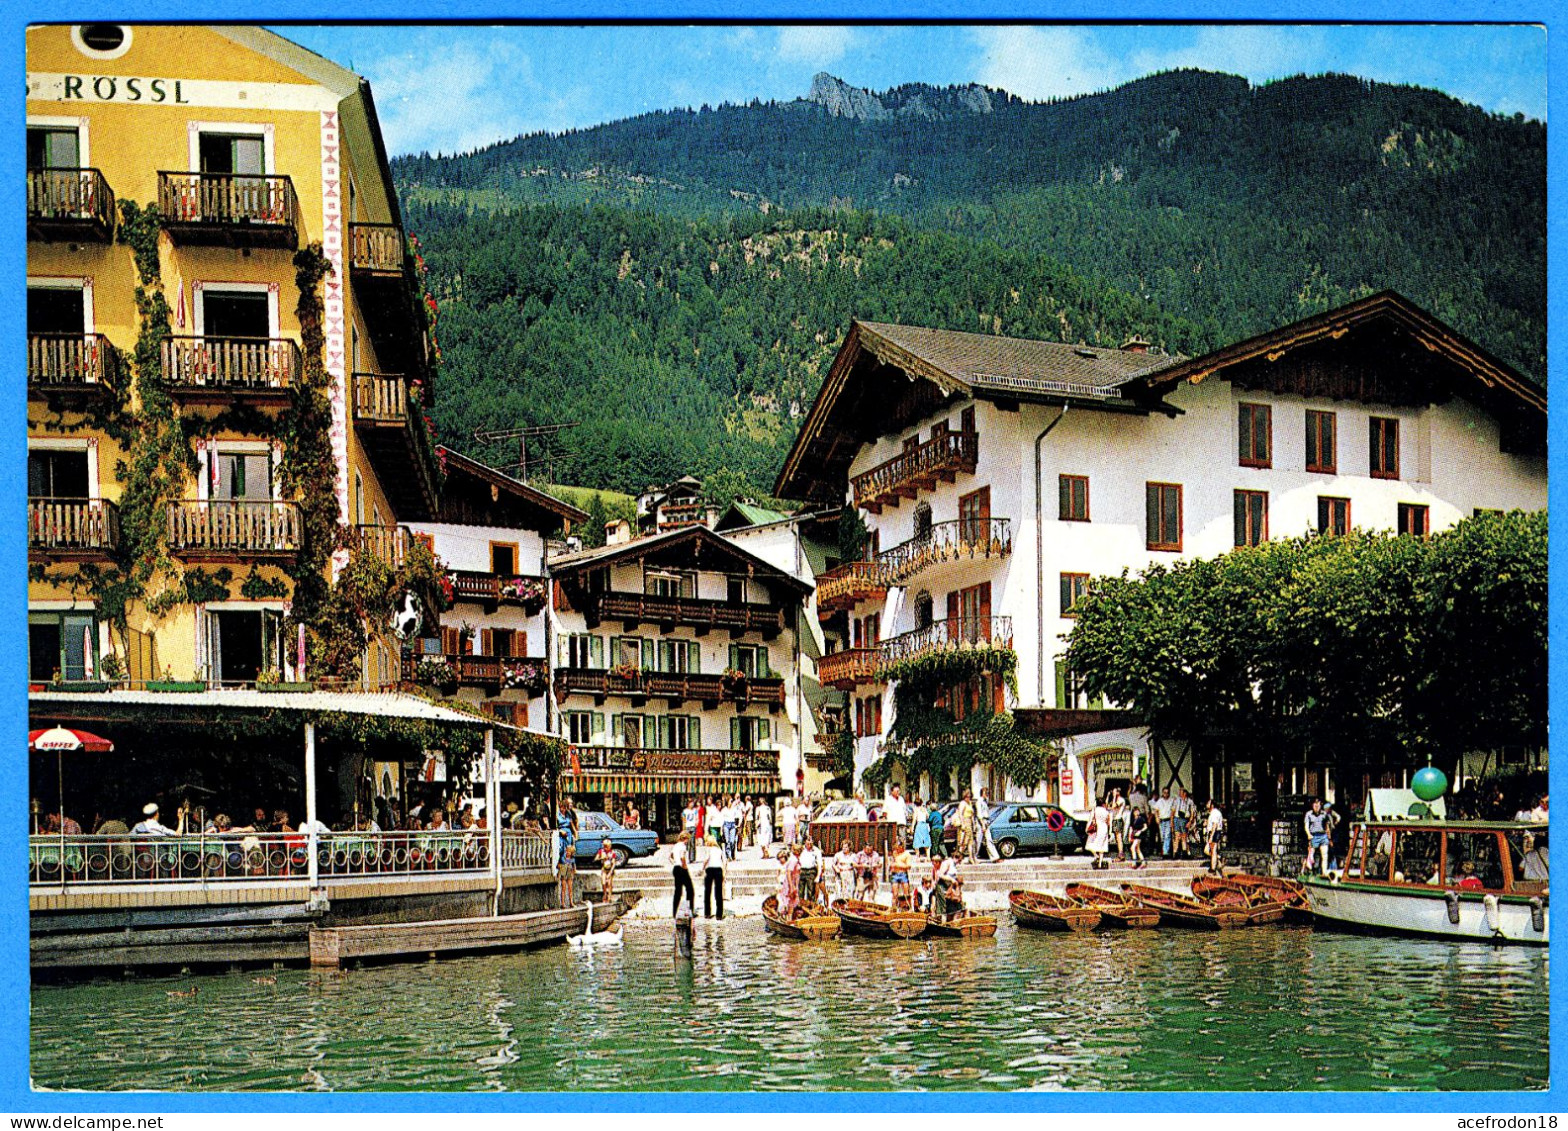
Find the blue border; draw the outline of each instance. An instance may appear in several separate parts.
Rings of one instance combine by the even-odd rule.
[[[1548,1092],[1410,1093],[776,1093],[517,1093],[499,1096],[466,1094],[290,1094],[32,1093],[28,1085],[28,913],[25,883],[9,882],[0,887],[0,1023],[0,1109],[21,1114],[113,1112],[328,1112],[545,1111],[596,1112],[859,1112],[1252,1111],[1522,1113],[1560,1111],[1568,1089],[1568,1031],[1563,1018],[1564,989],[1554,979],[1551,989],[1551,1088]],[[913,18],[955,21],[1306,21],[1511,22],[1538,23],[1547,29],[1548,121],[1568,122],[1568,103],[1561,93],[1568,76],[1555,34],[1557,7],[1549,0],[1323,0],[1313,3],[1266,0],[1118,0],[1111,4],[993,1],[981,7],[958,0],[928,0],[917,7],[892,0],[859,0],[851,7],[833,0],[773,0],[744,8],[706,0],[659,0],[657,8],[627,0],[574,3],[570,0],[359,0],[350,9],[320,0],[226,0],[222,5],[160,0],[12,0],[0,7],[5,49],[0,65],[0,88],[19,92],[25,85],[24,30],[28,21],[134,20],[197,24],[215,18],[276,26],[283,21],[316,22],[351,9],[359,21],[478,22],[530,18],[575,23],[657,18],[680,22],[798,20],[894,22]],[[15,100],[0,147],[0,212],[8,218],[1,250],[7,302],[0,307],[0,340],[11,344],[0,378],[5,404],[24,405],[25,379],[20,365],[25,289],[23,99]],[[0,553],[0,671],[24,672],[26,591],[25,490],[13,487],[3,503]],[[1563,210],[1551,194],[1548,232],[1549,384],[1555,395],[1560,382],[1555,348],[1564,311],[1561,261]],[[4,723],[0,747],[14,752],[7,764],[22,767],[27,715],[25,680],[11,677],[0,686]],[[1555,417],[1549,423],[1553,546],[1568,534],[1568,518],[1558,506],[1567,425]],[[27,818],[26,774],[12,771],[0,783],[6,831],[23,829]],[[0,465],[19,469],[26,451],[25,412],[18,412],[0,432]],[[1554,569],[1550,634],[1553,650],[1566,639],[1568,584]],[[26,875],[25,840],[10,834],[0,838],[0,877]],[[1564,168],[1564,144],[1548,131],[1548,184],[1555,187]],[[1568,768],[1558,761],[1551,769],[1552,787],[1565,799]],[[1568,701],[1564,678],[1552,683],[1552,712]],[[1553,857],[1568,857],[1568,846],[1559,839]]]

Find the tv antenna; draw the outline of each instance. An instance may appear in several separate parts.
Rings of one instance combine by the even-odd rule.
[[[565,430],[578,426],[577,421],[507,429],[476,429],[473,434],[475,440],[483,445],[516,440],[518,445],[518,460],[506,467],[515,468],[517,479],[524,482],[528,480],[530,464],[529,441],[535,441],[534,464],[544,463],[552,475],[556,454],[555,447],[558,435]]]

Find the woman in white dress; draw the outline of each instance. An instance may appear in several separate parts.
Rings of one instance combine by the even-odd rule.
[[[766,855],[767,850],[773,842],[773,815],[771,806],[759,800],[755,807],[754,814],[757,842]]]
[[[1096,797],[1088,827],[1086,849],[1095,856],[1092,867],[1098,869],[1107,867],[1104,857],[1110,846],[1111,826],[1111,815],[1102,798]]]

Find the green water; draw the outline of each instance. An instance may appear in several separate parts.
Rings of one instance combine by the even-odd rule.
[[[1170,930],[1059,936],[1002,927],[995,939],[786,943],[766,936],[759,919],[698,925],[694,961],[682,967],[673,960],[669,924],[629,924],[623,949],[584,954],[560,947],[515,954],[330,972],[289,970],[175,977],[104,978],[34,986],[32,993],[32,1071],[36,1087],[83,1089],[653,1090],[908,1089],[1254,1090],[1530,1089],[1548,1086],[1547,956],[1532,950],[1350,936],[1290,927],[1207,934]]]

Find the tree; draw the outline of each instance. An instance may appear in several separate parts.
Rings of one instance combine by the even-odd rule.
[[[585,548],[592,548],[604,545],[606,536],[606,524],[609,520],[609,515],[602,493],[596,491],[592,495],[586,508],[588,517],[583,527],[582,541]]]

